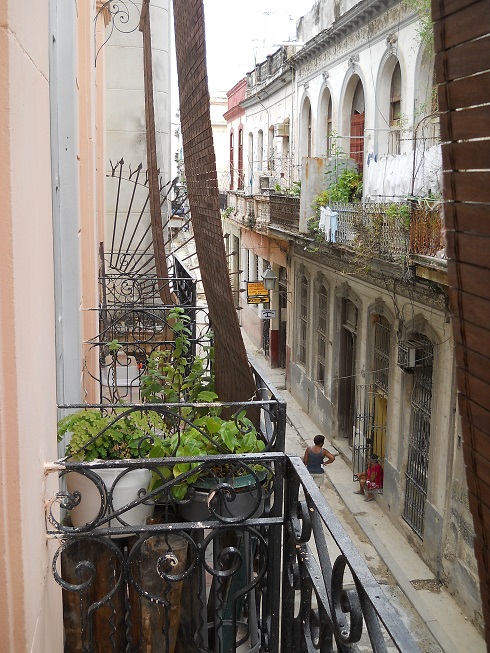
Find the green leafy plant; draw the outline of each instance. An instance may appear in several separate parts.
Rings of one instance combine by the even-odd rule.
[[[301,181],[294,181],[290,187],[285,186],[281,186],[281,184],[277,183],[274,185],[273,189],[276,193],[292,197],[300,197],[301,193]]]
[[[328,206],[330,198],[329,190],[324,190],[314,198],[311,206],[317,219],[319,219],[320,215],[320,208]]]
[[[146,374],[141,377],[141,398],[148,403],[209,402],[217,400],[217,396],[214,392],[214,382],[212,374],[212,367],[214,360],[214,349],[212,345],[202,347],[205,357],[197,355],[191,356],[191,331],[189,327],[190,319],[182,307],[176,306],[169,312],[167,320],[174,335],[173,345],[166,348],[152,352],[147,361]]]
[[[186,457],[232,453],[236,454],[261,452],[264,448],[265,443],[244,410],[230,419],[221,418],[222,409],[214,389],[213,365],[214,361],[214,350],[213,346],[203,347],[203,356],[191,355],[191,332],[189,328],[189,318],[181,307],[174,307],[167,318],[175,335],[173,346],[150,355],[147,365],[147,373],[141,378],[141,395],[146,403],[187,404],[178,408],[180,426],[175,430],[175,421],[171,415],[161,419],[165,423],[160,426],[160,435],[154,437],[154,443],[149,453],[151,458]],[[198,463],[183,462],[170,467],[159,466],[153,474],[150,490],[157,489],[163,481],[177,478],[198,467]],[[207,473],[201,469],[183,479],[172,487],[172,495],[177,499],[185,498],[188,486]]]
[[[328,191],[328,197],[330,202],[344,202],[346,203],[360,200],[362,195],[362,176],[358,172],[351,168],[345,168],[341,173],[336,183],[329,186]]]
[[[410,228],[410,224],[411,212],[410,208],[407,204],[395,203],[391,203],[386,210],[386,215],[387,219],[393,222],[398,223],[401,225],[405,232],[409,232]]]
[[[139,419],[136,412],[128,413],[127,409],[120,409],[111,414],[92,409],[84,409],[74,413],[70,414],[59,421],[57,430],[59,442],[67,433],[71,433],[71,438],[66,450],[66,455],[77,461],[84,461],[88,462],[98,459],[106,460],[111,459],[126,459],[146,457],[150,451],[151,443],[149,437],[152,427],[151,419],[149,415]],[[158,415],[154,413],[153,418],[156,422],[161,421]]]
[[[248,228],[253,229],[256,223],[256,219],[254,213],[250,211],[247,216],[246,220],[245,221]]]
[[[265,448],[265,444],[256,429],[243,410],[232,419],[225,420],[220,417],[218,406],[196,419],[181,432],[175,433],[169,438],[155,438],[154,445],[150,452],[150,456],[154,458],[161,458],[170,456],[185,457],[227,454],[259,453]],[[196,470],[194,474],[188,475],[172,487],[172,496],[177,499],[182,499],[186,496],[189,485],[196,484],[199,480],[208,476],[221,476],[226,473],[226,468],[219,467],[213,470],[198,469],[200,463],[182,462],[170,467],[159,467],[157,472],[154,472],[150,489],[158,488],[163,479],[168,480],[172,478],[178,479],[183,475]]]
[[[230,206],[228,207],[222,211],[222,217],[226,219],[226,218],[230,218],[229,217],[233,211],[233,207]]]
[[[418,13],[419,20],[419,24],[417,29],[417,33],[421,41],[427,48],[429,53],[433,55],[434,47],[434,38],[433,25],[431,11],[431,4],[430,0],[405,0],[406,5]]]

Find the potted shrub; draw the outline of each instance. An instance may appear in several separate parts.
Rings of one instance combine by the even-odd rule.
[[[120,509],[146,494],[151,480],[151,471],[147,469],[130,469],[123,467],[89,467],[81,466],[79,471],[70,471],[65,475],[68,492],[74,497],[75,503],[70,511],[72,526],[90,528],[102,521],[101,526],[105,527],[143,524],[153,511],[153,504],[143,502],[120,514],[118,518],[108,521],[104,521],[109,514]],[[64,417],[58,424],[58,440],[68,435],[70,439],[66,451],[66,460],[77,462],[98,462],[130,459],[147,457],[151,447],[151,440],[149,436],[149,419],[130,409],[117,409],[112,413],[91,409],[84,409]]]
[[[172,328],[175,334],[174,347],[152,353],[147,363],[146,373],[141,379],[141,397],[149,403],[180,404],[176,411],[179,426],[175,427],[175,419],[170,415],[160,437],[156,437],[149,455],[153,458],[202,456],[225,454],[237,454],[236,463],[214,467],[200,463],[183,462],[170,467],[160,467],[154,471],[150,491],[166,481],[173,481],[171,495],[179,504],[179,510],[184,517],[192,519],[203,519],[217,513],[219,503],[224,517],[236,511],[248,517],[263,507],[263,490],[258,486],[267,476],[264,468],[258,465],[246,466],[239,459],[240,454],[261,452],[265,447],[265,442],[243,409],[228,419],[222,418],[222,406],[217,403],[218,396],[214,391],[213,364],[213,346],[202,347],[203,356],[189,354],[191,347],[189,321],[182,308],[176,306],[172,312]],[[251,487],[252,502],[250,511],[245,506],[244,493]],[[200,506],[197,512],[193,511],[191,518],[189,506],[194,498]]]

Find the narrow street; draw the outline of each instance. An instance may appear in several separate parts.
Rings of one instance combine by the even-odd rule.
[[[362,496],[352,493],[358,488],[352,480],[352,472],[343,453],[337,455],[335,463],[326,467],[326,478],[322,492],[391,602],[395,605],[405,624],[415,637],[422,651],[426,653],[459,653],[463,651],[482,653],[486,651],[484,639],[461,611],[451,596],[438,581],[375,501],[365,503]],[[318,431],[317,427],[285,388],[285,369],[270,369],[265,358],[242,330],[245,344],[249,355],[263,374],[282,394],[287,405],[286,450],[301,456]],[[325,447],[335,454],[338,450],[326,435]]]

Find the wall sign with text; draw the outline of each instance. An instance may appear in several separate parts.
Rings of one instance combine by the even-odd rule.
[[[250,304],[269,303],[269,291],[265,289],[263,282],[247,282],[247,303]]]

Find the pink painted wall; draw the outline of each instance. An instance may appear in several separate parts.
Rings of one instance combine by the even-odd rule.
[[[4,0],[0,5],[0,240],[2,247],[0,266],[0,457],[2,485],[0,496],[0,585],[2,589],[0,603],[1,649],[12,653],[41,653],[62,651],[61,607],[60,593],[52,582],[50,568],[53,546],[46,542],[44,515],[44,462],[56,458],[56,417],[53,260],[51,203],[48,41],[48,2],[23,2]]]

